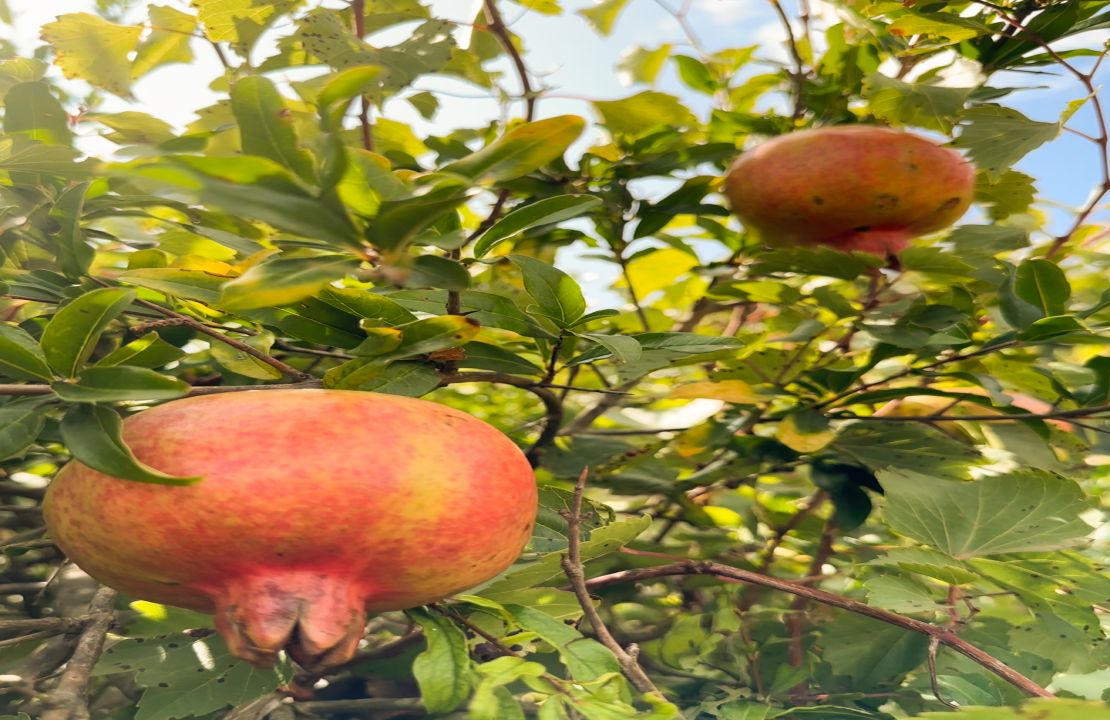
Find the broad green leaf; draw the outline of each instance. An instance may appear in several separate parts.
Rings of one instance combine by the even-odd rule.
[[[347,256],[334,255],[293,258],[278,258],[255,265],[242,275],[223,286],[219,302],[220,307],[233,311],[247,310],[291,304],[313,295],[330,283],[340,278],[357,267],[358,261]]]
[[[135,300],[135,291],[117,288],[101,288],[82,295],[57,311],[44,330],[41,341],[42,349],[49,364],[58,373],[67,377],[75,376],[94,350],[96,343],[107,326]]]
[[[569,327],[585,313],[586,305],[581,289],[570,276],[554,267],[531,257],[520,255],[512,255],[508,257],[518,267],[522,274],[525,288],[536,303],[536,313],[547,317],[561,327]]]
[[[489,585],[481,589],[477,594],[502,602],[512,602],[514,592],[546,583],[562,574],[561,559],[563,551],[546,553],[534,562],[512,567]],[[589,539],[581,543],[580,551],[583,562],[617,551],[643,533],[651,524],[650,518],[643,516],[611,523],[591,531]]]
[[[88,119],[97,121],[111,130],[102,134],[103,137],[119,145],[137,144],[150,145],[159,145],[175,138],[173,126],[166,122],[145,113],[134,111],[124,111],[119,113],[89,114]]]
[[[32,58],[8,58],[0,61],[0,100],[11,87],[20,83],[37,81],[43,78],[48,66],[40,60]]]
[[[975,202],[988,206],[990,217],[994,220],[999,220],[1028,212],[1036,197],[1036,189],[1034,185],[1034,178],[1024,173],[1013,170],[1007,170],[998,177],[981,170],[977,175],[975,189]]]
[[[108,647],[94,670],[94,674],[133,673],[138,686],[144,689],[134,720],[165,720],[169,718],[205,717],[230,706],[240,706],[273,690],[278,686],[281,678],[273,670],[256,668],[230,656],[223,641],[216,634],[199,640],[187,634],[174,633],[167,636],[151,638],[130,638],[118,641]]]
[[[979,454],[971,447],[948,436],[936,429],[918,424],[899,423],[857,422],[843,428],[831,445],[831,449],[874,471],[906,468],[938,477],[966,479],[972,465],[982,462]]]
[[[587,213],[601,205],[602,201],[598,198],[587,195],[563,195],[544,199],[515,210],[497,222],[478,238],[474,246],[474,257],[481,258],[500,243],[534,227],[561,222]]]
[[[824,650],[823,659],[828,662],[834,675],[846,677],[851,689],[866,690],[907,673],[924,662],[928,641],[925,636],[891,625],[850,613],[844,613],[825,626],[822,636]]]
[[[653,293],[672,286],[692,269],[700,264],[698,258],[687,252],[673,248],[664,248],[638,255],[627,263],[627,282],[634,290],[638,298],[645,299]],[[625,286],[625,282],[618,282],[620,286]]]
[[[629,0],[597,0],[592,7],[576,11],[589,22],[600,35],[607,36],[611,33],[618,17],[628,4]]]
[[[79,79],[125,98],[131,99],[131,63],[129,55],[136,50],[142,31],[142,26],[117,25],[90,13],[72,13],[59,16],[54,22],[44,25],[41,32],[42,39],[55,48],[54,61],[66,77]]]
[[[885,517],[895,531],[938,549],[956,558],[980,557],[1006,553],[1056,550],[1076,544],[1092,530],[1080,517],[1091,505],[1076,482],[1048,472],[1026,469],[1004,475],[988,477],[971,482],[954,482],[907,470],[892,470],[879,473],[879,480],[886,493]]]
[[[46,412],[39,407],[41,399],[27,399],[10,402],[0,407],[0,461],[19,455],[37,439],[45,424]]]
[[[714,399],[736,404],[755,404],[763,399],[750,384],[741,380],[721,380],[719,381],[706,381],[682,384],[678,386],[671,392],[670,397],[677,399],[688,399],[701,398]]]
[[[1055,138],[1061,132],[1058,124],[1033,121],[1015,110],[999,106],[988,106],[984,105],[965,110],[961,115],[961,132],[955,143],[957,147],[966,148],[973,162],[995,182],[1020,159],[1043,144]]]
[[[0,374],[19,380],[49,380],[53,375],[43,351],[33,337],[17,326],[0,321]]]
[[[882,575],[867,580],[864,584],[868,593],[868,604],[874,606],[902,613],[930,613],[939,610],[937,600],[925,584],[913,579],[896,575]]]
[[[455,212],[468,198],[465,188],[448,184],[418,196],[386,201],[381,204],[369,230],[369,237],[374,244],[382,248],[397,249],[419,239],[420,235],[441,219]]]
[[[141,268],[126,271],[117,278],[123,282],[160,292],[168,296],[184,298],[199,301],[209,305],[215,305],[219,302],[221,289],[233,278],[204,271],[181,268]]]
[[[213,42],[230,42],[244,58],[263,32],[277,19],[299,4],[299,0],[269,0],[265,2],[254,0],[193,0],[192,6],[196,8],[206,37]]]
[[[329,128],[339,128],[343,116],[351,99],[377,87],[382,71],[380,67],[367,65],[349,68],[334,75],[320,91],[316,98],[319,114],[326,119]]]
[[[421,609],[412,609],[406,614],[423,629],[427,648],[413,661],[412,670],[419,686],[422,701],[428,713],[449,713],[463,703],[470,694],[470,660],[465,635],[455,624],[441,615]]]
[[[638,341],[643,352],[642,358],[647,359],[651,351],[658,351],[651,357],[652,361],[659,359],[666,361],[673,359],[739,348],[743,345],[742,341],[733,338],[687,333],[642,333],[630,336]],[[596,361],[611,356],[606,348],[597,347],[586,351],[572,360],[569,364],[573,365]]]
[[[1063,315],[1066,311],[1066,304],[1071,295],[1071,288],[1064,272],[1059,266],[1049,260],[1034,258],[1023,262],[1017,269],[1014,279],[1014,290],[1021,299],[1040,310],[1044,316]]]
[[[512,717],[525,717],[512,693],[504,690],[504,686],[526,677],[541,677],[548,671],[542,664],[528,661],[514,656],[502,656],[476,666],[480,678],[468,708],[468,720],[508,720]]]
[[[138,46],[131,68],[131,77],[136,80],[154,69],[170,63],[189,63],[194,59],[190,43],[198,24],[197,17],[180,11],[168,5],[148,5],[150,32]]]
[[[697,117],[674,96],[654,91],[644,91],[635,95],[620,100],[604,101],[594,101],[593,105],[601,116],[603,124],[612,134],[620,136],[639,136],[660,126],[675,127],[691,126],[696,124]]]
[[[895,566],[910,572],[933,578],[949,584],[967,584],[975,581],[976,577],[966,564],[940,552],[926,548],[897,548],[886,552],[867,564]]]
[[[759,253],[751,270],[752,275],[757,276],[783,272],[791,272],[832,277],[848,280],[852,280],[868,269],[880,266],[883,262],[878,256],[868,253],[845,253],[827,248],[800,248],[780,249]]]
[[[944,12],[922,12],[920,13],[906,13],[888,26],[888,30],[892,33],[901,36],[923,35],[938,36],[956,43],[994,32],[989,26],[977,19]]]
[[[899,81],[876,72],[869,74],[864,83],[864,96],[876,117],[894,126],[909,125],[945,133],[950,133],[973,88],[945,88],[920,82],[914,83]]]
[[[75,178],[88,177],[91,173],[90,162],[78,164],[76,160],[82,153],[78,150],[67,146],[38,144],[20,145],[18,150],[12,152],[13,144],[11,139],[6,140],[0,139],[0,169],[15,172],[45,173],[62,177]]]
[[[50,385],[58,397],[68,402],[92,402],[141,401],[170,400],[188,394],[190,387],[187,383],[147,368],[118,365],[101,367],[95,366],[82,370],[75,381],[56,381]]]
[[[109,406],[93,404],[76,404],[68,410],[61,423],[61,435],[66,447],[76,460],[97,471],[109,476],[134,481],[170,485],[190,485],[200,481],[200,477],[177,477],[168,475],[146,465],[137,459],[122,440],[122,420],[116,411]]]
[[[488,146],[445,167],[442,171],[464,176],[476,182],[501,182],[523,176],[536,170],[561,157],[568,147],[581,135],[587,123],[578,116],[565,115],[517,125]]]
[[[534,633],[556,648],[573,679],[580,681],[593,680],[606,675],[620,672],[620,667],[612,653],[597,641],[585,637],[577,630],[541,611],[519,605],[506,604],[505,608],[522,627]]]
[[[404,281],[405,287],[428,288],[439,288],[445,290],[460,292],[465,290],[469,287],[471,278],[465,267],[460,263],[452,259],[436,255],[424,254],[413,259],[407,276]]]
[[[519,702],[510,691],[503,687],[480,684],[476,690],[468,706],[467,720],[526,720],[526,716]]]
[[[910,247],[899,253],[899,259],[904,269],[933,274],[969,277],[973,276],[975,268],[950,251],[936,248]]]
[[[209,351],[212,358],[223,367],[233,372],[252,378],[262,380],[276,380],[282,378],[282,372],[245,351],[216,340],[211,340]],[[263,353],[268,353],[275,339],[274,334],[268,331],[263,331],[256,334],[242,337],[241,342]]]
[[[286,167],[308,183],[313,182],[315,174],[311,155],[299,145],[292,117],[282,97],[270,80],[262,76],[250,75],[240,79],[233,84],[230,91],[231,107],[239,127],[242,149],[244,153],[268,158]]]
[[[319,299],[351,314],[368,320],[379,321],[392,326],[403,325],[418,319],[402,305],[389,297],[372,291],[352,288],[340,288],[328,287],[320,294]],[[445,307],[445,300],[438,306]]]
[[[69,127],[69,115],[53,94],[48,83],[36,81],[16,84],[9,89],[5,98],[4,131],[9,134],[20,134],[42,143],[49,144],[67,145],[71,144],[72,134]]]
[[[162,339],[157,331],[152,331],[139,338],[123,345],[97,361],[94,366],[101,367],[127,365],[136,367],[157,368],[179,359],[185,355],[184,351]]]

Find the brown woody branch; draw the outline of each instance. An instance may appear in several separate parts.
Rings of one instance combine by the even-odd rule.
[[[597,577],[587,581],[587,588],[596,589],[618,584],[683,575],[710,575],[730,581],[756,585],[787,593],[812,601],[858,614],[936,639],[938,643],[962,654],[1031,696],[1050,698],[1054,695],[1029,678],[953,633],[948,629],[872,606],[838,595],[793,582],[709,561],[685,560],[655,567],[625,570]]]
[[[92,617],[83,631],[59,681],[47,696],[41,720],[88,720],[90,716],[87,702],[88,688],[93,667],[99,658],[103,648],[106,636],[114,621],[113,605],[116,595],[114,590],[102,586],[95,594],[89,606],[89,613]]]
[[[570,512],[562,513],[567,522],[568,547],[566,554],[562,556],[561,565],[583,612],[598,639],[616,658],[623,672],[639,692],[664,697],[637,661],[638,649],[634,644],[626,649],[616,640],[600,616],[589,593],[580,551],[581,512],[585,485],[589,472],[587,467],[580,474],[576,483]]]

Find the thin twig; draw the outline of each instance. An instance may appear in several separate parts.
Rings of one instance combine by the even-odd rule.
[[[523,98],[525,102],[525,120],[531,122],[534,118],[537,97],[531,83],[529,73],[521,55],[512,41],[511,35],[494,0],[484,0],[483,5],[488,23],[488,29],[499,41],[505,51],[509,56],[518,76],[521,85]]]
[[[370,101],[365,93],[360,96],[360,105],[359,118],[361,138],[363,148],[368,151],[375,151],[375,146],[372,126],[370,119]],[[352,15],[354,34],[361,40],[365,35],[365,0],[351,0],[350,6]]]
[[[117,592],[109,588],[103,587],[97,591],[89,605],[89,613],[92,617],[82,633],[58,683],[48,694],[41,720],[88,720],[90,716],[87,701],[88,688],[93,667],[99,658],[103,648],[106,636],[114,621],[113,606]]]
[[[634,644],[626,650],[613,636],[598,613],[588,590],[580,550],[581,513],[586,481],[590,472],[587,467],[580,474],[576,483],[570,512],[562,513],[567,522],[568,547],[560,562],[585,616],[598,639],[616,658],[623,672],[639,692],[664,697],[637,661],[638,649]]]
[[[785,31],[787,46],[795,66],[793,72],[789,72],[794,90],[794,104],[792,116],[795,120],[801,118],[805,111],[804,85],[806,72],[804,60],[800,52],[790,19],[782,5],[780,0],[768,0]]]
[[[659,566],[619,571],[587,580],[587,588],[595,589],[618,584],[683,575],[709,575],[732,581],[753,584],[784,592],[819,603],[865,616],[927,636],[938,638],[939,643],[964,655],[1031,696],[1050,698],[1054,695],[1029,678],[945,628],[862,603],[855,600],[793,582],[709,561],[686,560]]]

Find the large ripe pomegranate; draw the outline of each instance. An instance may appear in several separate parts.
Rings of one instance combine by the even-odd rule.
[[[883,255],[896,253],[905,248],[911,238],[947,227],[962,217],[973,199],[975,168],[957,152],[940,146],[930,140],[903,131],[881,127],[856,125],[812,129],[780,136],[743,153],[729,169],[724,188],[734,212],[767,243],[775,246],[824,245],[843,250],[857,250]]]
[[[363,632],[366,613],[415,607],[463,591],[499,573],[513,562],[530,536],[536,513],[537,492],[532,471],[521,451],[496,429],[462,412],[428,401],[364,392],[321,390],[267,390],[211,395],[170,402],[128,418],[123,436],[140,460],[167,473],[204,478],[188,487],[143,484],[105,476],[73,460],[52,482],[45,501],[45,518],[54,538],[70,558],[99,581],[135,597],[215,614],[215,623],[234,654],[256,664],[269,665],[283,648],[302,666],[318,669],[350,659]]]

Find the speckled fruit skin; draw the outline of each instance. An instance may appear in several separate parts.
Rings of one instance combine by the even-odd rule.
[[[765,243],[776,246],[826,245],[841,250],[857,250],[883,255],[901,252],[913,237],[943,229],[960,219],[973,199],[975,168],[955,150],[944,148],[927,139],[903,131],[881,127],[856,125],[811,129],[780,136],[743,153],[729,169],[724,187],[732,208],[747,228],[755,231]]]
[[[43,510],[52,535],[70,558],[99,581],[135,597],[215,614],[215,623],[234,654],[257,665],[271,664],[282,648],[306,668],[328,667],[353,656],[369,613],[419,606],[470,588],[509,567],[529,539],[536,515],[537,491],[532,470],[521,451],[498,430],[465,413],[429,401],[364,392],[325,390],[267,390],[210,395],[169,402],[126,419],[123,437],[140,460],[164,472],[204,479],[186,487],[136,483],[105,476],[75,461],[68,464],[50,485]]]

